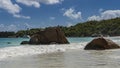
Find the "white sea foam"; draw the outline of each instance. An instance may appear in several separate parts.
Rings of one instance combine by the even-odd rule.
[[[56,52],[63,52],[67,50],[68,49],[79,49],[84,47],[87,43],[88,42],[83,42],[85,43],[73,43],[66,45],[68,44],[64,45],[27,45],[21,46],[11,47],[1,48],[0,51],[0,60],[12,57],[23,56],[27,55],[26,56],[37,54],[42,54]]]
[[[0,48],[0,60],[12,57],[25,56],[27,56],[37,54],[43,54],[57,52],[63,52],[69,49],[83,49],[84,47],[88,42],[82,42],[78,43],[74,43],[61,45],[55,45],[57,44],[51,45],[28,45],[18,46],[10,47]],[[120,43],[120,40],[115,38],[112,38],[113,41],[117,43],[120,44],[119,41]]]

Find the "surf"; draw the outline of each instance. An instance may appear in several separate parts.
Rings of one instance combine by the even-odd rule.
[[[60,45],[56,44],[50,45],[26,45],[22,46],[24,45],[20,46],[16,46],[10,47],[0,48],[0,60],[12,57],[25,56],[27,56],[37,54],[43,54],[57,52],[64,52],[69,49],[82,49],[87,43],[88,42],[84,42],[82,43],[76,43],[66,44]]]

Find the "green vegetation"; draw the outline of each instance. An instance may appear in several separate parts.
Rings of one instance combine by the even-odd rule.
[[[15,32],[0,32],[0,36],[1,38],[5,38],[6,36],[6,38],[9,37],[13,37],[15,34]]]
[[[83,23],[79,23],[73,26],[69,27],[67,27],[59,26],[65,34],[67,37],[88,37],[93,35],[94,34],[111,35],[109,36],[120,36],[120,18],[116,18],[114,19],[105,20],[99,21],[88,21]],[[2,36],[0,32],[0,37],[5,37],[12,36],[21,37],[25,35],[25,34],[29,35],[33,35],[35,33],[39,32],[39,31],[44,29],[40,28],[37,28],[35,29],[36,28],[28,30],[23,30],[19,31],[16,33],[13,32],[12,34],[10,33],[9,33],[6,35],[6,33],[1,33],[4,35],[5,35],[7,36]]]
[[[63,30],[66,36],[71,37],[81,37],[92,36],[90,35],[97,33],[95,34],[100,34],[114,36],[119,36],[120,34],[120,18],[116,18],[114,19],[107,20],[97,21],[90,21],[83,23],[79,23],[74,26],[68,27],[69,28],[63,27],[65,28],[62,27]]]
[[[21,30],[16,33],[16,37],[23,37],[25,35],[30,35],[30,36],[42,30],[42,28],[35,28],[37,29],[33,28],[35,29],[25,30]]]

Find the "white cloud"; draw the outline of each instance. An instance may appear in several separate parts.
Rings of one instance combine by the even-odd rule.
[[[22,10],[21,9],[17,4],[14,4],[10,1],[12,0],[0,0],[0,8],[1,8],[8,11],[9,13],[14,14],[18,13]]]
[[[110,19],[118,17],[120,17],[120,10],[107,10],[103,12],[101,12],[99,16],[95,15],[94,15],[90,17],[88,17],[89,22],[91,20],[97,20],[97,21]]]
[[[4,24],[0,24],[0,28],[4,28]]]
[[[0,0],[0,8],[4,9],[5,10],[9,13],[13,15],[13,17],[19,18],[30,19],[30,17],[21,15],[19,14],[22,9],[18,4],[13,4],[11,0]]]
[[[82,19],[81,14],[81,12],[75,12],[75,9],[71,8],[69,9],[68,9],[64,12],[63,16],[70,17],[68,18],[75,19]]]
[[[48,4],[55,4],[60,3],[64,0],[16,0],[16,2],[21,3],[28,6],[33,6],[37,8],[39,8],[41,3]]]
[[[17,26],[13,24],[10,25],[5,27],[8,28],[5,30],[10,31],[16,31],[17,30]]]
[[[39,2],[47,4],[55,4],[60,3],[64,0],[39,0]]]
[[[101,8],[100,10],[99,8],[99,12],[101,12],[105,10]]]
[[[0,0],[0,8],[4,9],[5,10],[9,13],[13,15],[13,17],[26,19],[30,19],[32,17],[21,15],[20,13],[22,9],[18,4],[14,3],[12,3],[12,0]],[[55,4],[60,3],[64,0],[14,0],[18,3],[19,3],[23,4],[27,6],[33,6],[37,8],[39,8],[41,3],[46,4]]]
[[[25,29],[33,27],[34,26],[29,25],[31,24],[26,23],[24,24],[25,28]]]
[[[28,6],[35,6],[33,7],[39,8],[40,6],[40,2],[39,4],[38,0],[16,0],[16,2],[21,3]]]
[[[31,19],[31,17],[29,16],[25,16],[17,14],[12,15],[17,18],[29,19]]]
[[[50,20],[55,20],[55,17],[50,17]]]
[[[25,23],[21,24],[12,24],[6,25],[4,24],[0,24],[0,31],[15,31],[15,32],[19,30],[26,30],[28,28],[34,28],[32,27],[36,28],[36,26],[35,25],[31,25],[28,23]]]
[[[72,23],[68,23],[67,27],[70,27],[74,25]]]
[[[94,16],[88,17],[88,21],[95,20],[99,21],[100,20],[101,20],[100,16],[92,15]]]
[[[17,31],[17,26],[13,24],[8,25],[0,24],[0,31]]]

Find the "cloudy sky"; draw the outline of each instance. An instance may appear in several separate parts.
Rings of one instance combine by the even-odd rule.
[[[37,28],[41,27],[56,26],[58,25],[69,26],[76,24],[80,22],[82,22],[90,20],[98,20],[109,19],[113,18],[120,17],[120,0],[0,0],[0,31],[15,31],[28,28]]]

